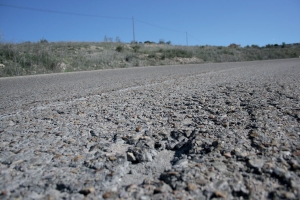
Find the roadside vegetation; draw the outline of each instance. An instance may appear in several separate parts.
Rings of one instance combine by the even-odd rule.
[[[233,44],[226,47],[222,46],[181,46],[171,45],[171,41],[165,42],[161,40],[157,43],[149,41],[142,43],[123,43],[117,38],[115,43],[111,39],[107,39],[102,42],[50,42],[43,39],[38,42],[33,43],[29,42],[19,43],[0,43],[0,77],[27,75],[90,70],[147,66],[160,65],[193,64],[212,62],[230,62],[289,58],[295,58],[300,56],[300,44],[271,44],[261,47],[254,45],[243,47]]]

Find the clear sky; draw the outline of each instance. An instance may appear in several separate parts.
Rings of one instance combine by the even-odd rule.
[[[232,43],[240,44],[243,46],[255,44],[261,46],[268,44],[295,43],[300,41],[300,0],[50,0],[0,0],[0,33],[4,42],[13,42],[38,41],[43,38],[50,42],[57,41],[103,41],[105,36],[114,40],[117,36],[124,42],[132,42],[133,36],[132,16],[134,18],[135,38],[137,42],[152,41],[157,42],[161,39],[177,45],[186,45],[186,31],[188,35],[188,45],[215,45],[226,46]],[[7,7],[7,5],[17,6],[22,8]],[[37,10],[29,10],[24,8],[32,8]],[[102,16],[113,17],[113,18],[100,17]]]

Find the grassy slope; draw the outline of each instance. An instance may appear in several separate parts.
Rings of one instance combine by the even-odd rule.
[[[242,47],[201,46],[193,46],[189,47],[183,46],[176,46],[164,44],[134,44],[99,42],[57,42],[53,43],[41,42],[36,43],[26,43],[14,44],[10,43],[0,44],[0,77],[37,74],[59,72],[65,72],[114,68],[123,68],[137,66],[166,65],[213,62],[229,62],[287,58],[294,58],[300,56],[300,45],[293,45],[277,46],[269,45],[265,47],[254,46],[241,48]]]

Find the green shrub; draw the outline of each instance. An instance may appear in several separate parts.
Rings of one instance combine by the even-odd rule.
[[[268,44],[264,47],[268,48],[272,48],[272,45],[270,44]]]
[[[125,58],[126,63],[127,62],[131,62],[133,59],[134,57],[131,53],[130,55],[126,55]]]
[[[149,54],[148,57],[149,58],[156,58],[156,54],[153,52]]]
[[[253,48],[259,48],[259,46],[258,45],[254,45],[254,44],[250,46]]]
[[[155,42],[147,41],[145,41],[144,44],[155,44]]]
[[[123,52],[124,48],[124,47],[120,45],[116,47],[116,51],[119,52]]]
[[[182,49],[167,49],[162,52],[165,56],[167,58],[172,58],[179,57],[186,58],[190,58],[194,55],[192,53],[186,50]]]
[[[47,43],[49,42],[45,39],[42,39],[38,42],[43,43]]]
[[[132,47],[135,53],[136,52],[140,49],[140,46],[139,45],[136,45],[132,46]]]
[[[165,44],[165,41],[162,39],[160,39],[159,42],[159,44]]]

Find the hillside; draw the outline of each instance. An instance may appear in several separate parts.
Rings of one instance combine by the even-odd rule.
[[[233,44],[227,47],[221,46],[177,46],[162,42],[158,44],[152,42],[138,43],[102,42],[56,42],[50,43],[43,39],[39,42],[34,43],[26,42],[17,44],[13,43],[0,43],[0,77],[27,75],[64,72],[117,68],[122,68],[146,66],[168,65],[187,64],[194,64],[212,62],[231,62],[290,58],[300,57],[300,45],[296,44],[290,45],[286,44],[278,45],[268,45],[261,47],[255,45],[243,47]]]

